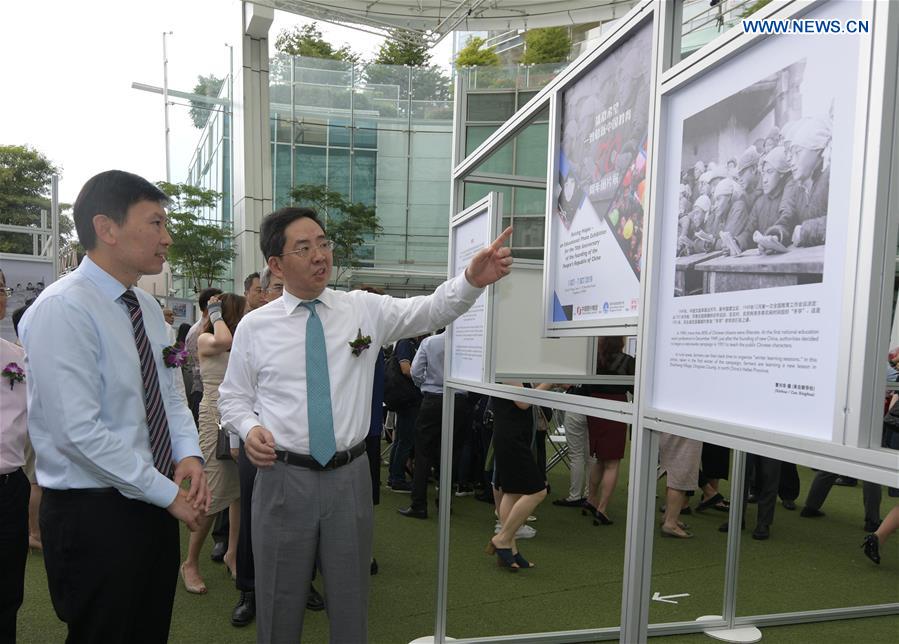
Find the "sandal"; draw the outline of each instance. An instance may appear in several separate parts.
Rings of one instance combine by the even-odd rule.
[[[517,563],[520,569],[532,568],[536,566],[528,561],[519,553],[515,553],[513,556],[515,563]]]
[[[497,557],[497,565],[501,567],[507,568],[512,572],[517,572],[520,567],[516,560],[511,548],[495,548],[495,553]]]
[[[696,507],[696,512],[702,512],[707,509],[712,508],[720,511],[723,507],[725,512],[729,510],[729,504],[719,492],[706,500],[701,501]]]

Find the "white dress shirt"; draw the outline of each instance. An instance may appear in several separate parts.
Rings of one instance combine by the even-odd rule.
[[[0,475],[14,472],[25,464],[25,446],[27,431],[26,413],[27,387],[26,382],[16,382],[10,388],[10,380],[0,376]],[[24,350],[19,346],[0,338],[0,370],[12,362],[25,369]]]
[[[150,448],[140,363],[127,306],[119,298],[126,288],[86,256],[79,268],[47,287],[25,314],[19,327],[26,354],[26,382],[28,386],[28,430],[36,455],[36,472],[39,485],[53,489],[115,487],[126,497],[165,507],[173,503],[179,487],[155,468]],[[152,295],[134,287],[143,315],[144,326],[154,354],[171,440],[174,463],[192,455],[202,459],[193,418],[176,389],[174,377],[180,370],[164,366],[162,351],[169,343],[162,312]]]
[[[469,284],[463,274],[442,284],[432,295],[401,299],[359,291],[343,292],[327,289],[320,295],[316,310],[322,321],[327,349],[331,398],[337,451],[346,450],[362,441],[369,432],[373,375],[379,347],[401,338],[415,336],[446,325],[470,308],[483,290]],[[271,432],[278,448],[301,454],[309,454],[306,399],[305,336],[309,312],[286,288],[282,297],[245,315],[236,329],[226,375],[220,387],[219,407],[223,424],[235,428],[244,440],[254,426],[261,425]],[[359,333],[372,339],[370,348],[355,357],[349,344]]]

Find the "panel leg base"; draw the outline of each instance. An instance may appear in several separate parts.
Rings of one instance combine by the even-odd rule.
[[[732,629],[716,628],[703,631],[707,636],[725,642],[740,643],[750,643],[759,642],[762,638],[762,633],[758,628],[751,626],[745,626]],[[721,620],[722,616],[712,615],[698,617],[696,622]]]

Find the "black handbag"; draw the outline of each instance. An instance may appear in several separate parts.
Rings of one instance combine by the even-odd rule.
[[[232,460],[230,444],[230,433],[220,426],[219,426],[215,451],[215,456],[217,460],[223,460],[230,461]]]

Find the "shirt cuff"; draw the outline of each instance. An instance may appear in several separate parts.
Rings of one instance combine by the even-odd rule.
[[[484,290],[484,288],[480,288],[472,285],[468,280],[464,270],[457,279],[458,283],[460,297],[465,301],[469,301],[473,303],[480,295]]]
[[[250,431],[255,427],[261,425],[258,417],[255,415],[241,422],[237,429],[238,433],[242,441],[247,442],[247,438]]]
[[[197,457],[203,465],[205,462],[196,437],[190,438],[183,438],[176,440],[172,440],[172,451],[173,461],[177,464],[181,462],[184,458],[191,457]]]
[[[179,488],[174,482],[161,474],[157,473],[150,486],[146,491],[144,495],[147,502],[162,508],[168,508],[175,500],[177,496]]]

